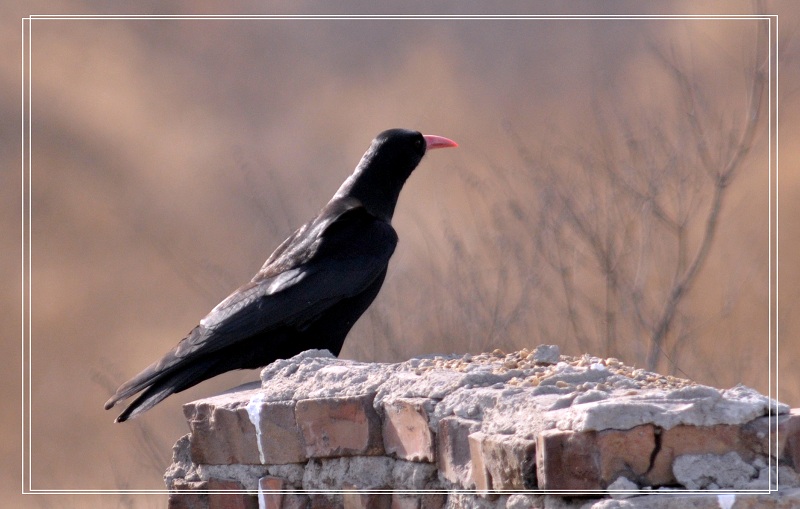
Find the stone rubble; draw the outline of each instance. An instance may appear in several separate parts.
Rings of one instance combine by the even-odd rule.
[[[190,432],[175,444],[173,462],[164,477],[171,494],[169,508],[255,507],[277,509],[383,507],[420,509],[558,507],[570,508],[703,507],[780,507],[800,506],[798,470],[800,466],[800,409],[792,409],[743,386],[722,390],[628,366],[614,358],[560,356],[557,345],[543,345],[528,351],[421,357],[395,364],[366,363],[337,359],[326,351],[312,350],[264,368],[261,381],[183,406]],[[685,490],[762,490],[766,494],[692,495]]]

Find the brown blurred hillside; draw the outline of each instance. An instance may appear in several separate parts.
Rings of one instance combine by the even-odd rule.
[[[658,289],[668,283],[673,244],[660,238],[658,225],[645,237],[641,209],[610,191],[603,163],[638,179],[646,162],[635,158],[634,141],[657,171],[642,186],[664,184],[661,206],[677,215],[687,213],[686,251],[696,251],[711,196],[701,184],[703,173],[676,87],[658,54],[675,59],[703,95],[702,109],[715,157],[735,143],[729,134],[747,115],[748,70],[760,59],[753,20],[208,20],[33,20],[32,43],[32,216],[31,477],[35,489],[160,489],[172,442],[187,431],[180,404],[257,378],[257,372],[227,374],[171,398],[129,425],[111,425],[114,415],[101,409],[111,390],[173,346],[208,310],[254,273],[280,241],[319,210],[353,168],[375,134],[389,127],[406,127],[455,139],[461,148],[427,156],[404,190],[393,222],[401,239],[381,294],[349,336],[341,356],[358,360],[397,361],[422,354],[506,350],[557,342],[564,353],[614,356],[641,367],[646,363],[650,337],[636,323],[624,285],[609,294],[590,250],[571,229],[560,237],[541,235],[560,224],[546,214],[554,180],[582,207],[583,220],[613,241],[620,263],[630,264],[648,246],[647,272],[631,270],[632,278],[644,278],[649,309],[659,311]],[[768,392],[770,248],[768,102],[750,148],[724,198],[715,237],[702,270],[683,301],[657,368],[722,388],[741,383]],[[10,361],[3,382],[10,409],[2,425],[5,490],[19,491],[20,220],[20,17],[32,13],[112,12],[90,1],[6,6],[3,36],[2,94],[4,171],[2,175],[5,292],[4,357]],[[763,12],[781,15],[779,114],[780,139],[778,312],[780,400],[800,406],[797,300],[800,272],[793,253],[800,249],[798,155],[798,20],[791,2],[766,2]],[[507,13],[752,14],[751,2],[564,3],[504,4]],[[162,507],[166,497],[90,498],[86,507]],[[215,6],[145,3],[118,12],[220,13]],[[564,281],[576,282],[582,334],[564,311]],[[398,12],[392,7],[345,1],[335,12]],[[224,12],[259,13],[289,12],[287,6],[248,3]],[[73,507],[84,499],[27,498],[32,507]],[[555,238],[562,240],[571,280],[554,271]],[[607,335],[607,309],[613,309],[618,331],[611,341]],[[293,6],[299,12],[326,10],[310,2]],[[404,7],[412,13],[434,8],[420,2]],[[458,2],[439,4],[437,12],[453,12]]]

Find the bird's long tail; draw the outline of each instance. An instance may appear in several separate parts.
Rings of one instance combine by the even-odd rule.
[[[228,370],[223,366],[221,366],[218,358],[206,357],[181,366],[177,369],[172,369],[156,374],[149,372],[149,368],[119,389],[115,395],[106,402],[105,408],[110,409],[118,402],[144,389],[142,393],[116,418],[115,422],[123,422],[148,410],[172,394],[180,392],[206,379]]]

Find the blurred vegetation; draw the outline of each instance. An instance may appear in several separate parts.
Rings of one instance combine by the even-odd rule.
[[[727,93],[718,93],[709,70],[694,63],[690,52],[650,42],[643,58],[650,59],[650,77],[662,87],[646,101],[620,79],[593,90],[587,122],[537,138],[528,136],[506,121],[505,130],[519,160],[511,163],[463,168],[458,175],[470,195],[469,212],[459,211],[458,219],[445,217],[444,227],[421,228],[430,246],[426,255],[444,258],[412,281],[396,281],[370,316],[374,338],[381,338],[380,353],[393,359],[406,358],[416,347],[425,351],[489,351],[496,347],[515,349],[556,342],[568,351],[621,358],[627,363],[723,386],[745,383],[766,389],[767,282],[770,277],[767,229],[755,239],[736,238],[737,223],[744,220],[740,183],[767,172],[769,148],[767,99],[770,63],[768,25],[753,30],[753,44],[740,59],[731,59],[713,73],[741,77],[726,83]],[[732,370],[728,349],[744,354],[748,367]],[[742,250],[750,250],[761,262],[743,266]],[[758,213],[765,224],[768,220],[767,203],[761,200]],[[467,244],[465,228],[476,232],[477,239]],[[726,214],[723,207],[732,200],[737,209]],[[720,230],[733,237],[720,239]]]

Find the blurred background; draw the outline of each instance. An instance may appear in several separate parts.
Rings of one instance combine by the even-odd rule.
[[[390,3],[245,2],[219,7],[212,3],[144,2],[111,9],[102,2],[7,3],[3,8],[2,121],[2,177],[3,289],[3,385],[7,403],[2,422],[2,489],[12,494],[20,491],[20,126],[20,18],[30,14],[508,13],[512,14],[780,14],[779,54],[764,21],[696,19],[389,20],[34,20],[32,24],[32,209],[30,475],[33,489],[160,489],[173,443],[188,430],[180,405],[257,378],[257,371],[227,374],[170,398],[140,418],[119,426],[101,406],[116,387],[168,350],[219,301],[252,276],[275,247],[327,202],[378,132],[395,126],[453,138],[461,147],[428,155],[405,187],[393,222],[401,239],[380,296],[351,332],[341,357],[391,363],[427,353],[471,353],[558,344],[566,355],[590,354],[724,388],[742,383],[766,393],[770,388],[770,301],[777,316],[780,400],[800,406],[797,299],[800,273],[794,254],[800,246],[798,151],[798,43],[793,2],[507,2],[501,11],[489,4],[408,2],[400,9]],[[19,498],[16,507],[166,507],[166,495],[56,495]],[[770,224],[776,235],[768,126],[780,114],[780,264],[778,306],[771,294]],[[780,66],[780,88],[769,87],[769,58]]]

